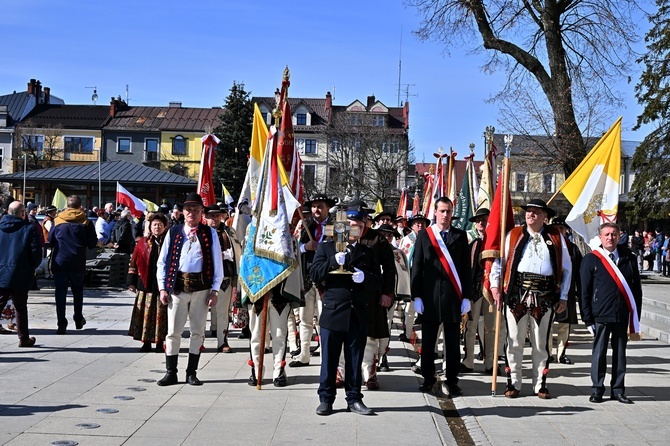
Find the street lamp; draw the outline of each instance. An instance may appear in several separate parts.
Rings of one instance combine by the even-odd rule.
[[[27,155],[25,152],[23,155],[24,159],[24,163],[23,182],[23,192],[22,190],[23,196],[23,203],[25,206],[26,202],[26,181],[27,161]]]
[[[98,188],[99,207],[101,208],[103,207],[102,200],[101,195],[102,197],[101,186],[101,165],[102,151],[102,147],[99,148],[98,167],[98,180],[99,190]]]

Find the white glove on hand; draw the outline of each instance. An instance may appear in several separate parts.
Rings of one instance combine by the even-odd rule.
[[[355,272],[353,273],[352,278],[353,282],[357,283],[358,284],[362,283],[364,280],[365,275],[363,271],[358,268],[354,268]]]
[[[226,249],[228,250],[223,251],[223,260],[232,261],[233,259],[233,257],[232,248]]]
[[[465,315],[466,314],[470,311],[471,307],[471,303],[469,299],[465,298],[463,298],[461,304],[461,315]]]
[[[345,264],[346,254],[346,253],[341,252],[337,252],[335,255],[335,259],[338,264],[338,265],[342,266]]]
[[[590,325],[592,326],[588,326],[587,329],[592,336],[595,336],[595,325]]]
[[[417,298],[414,299],[414,307],[416,312],[420,314],[423,314],[424,310],[424,305],[422,299],[417,297]]]

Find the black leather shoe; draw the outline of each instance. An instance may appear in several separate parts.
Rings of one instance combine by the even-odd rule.
[[[295,349],[297,350],[291,351],[289,353],[291,357],[298,356],[301,352],[301,350],[299,349]]]
[[[81,330],[86,324],[86,320],[87,319],[83,318],[79,321],[75,321],[75,327],[77,330]]]
[[[177,373],[175,372],[168,371],[163,378],[157,381],[157,385],[160,386],[168,386],[178,384],[178,380]]]
[[[433,392],[434,383],[422,383],[424,384],[420,385],[419,390],[424,393],[428,393],[432,394]]]
[[[469,373],[473,372],[473,368],[468,367],[466,366],[462,363],[460,363],[459,369],[459,373]]]
[[[568,357],[564,355],[559,358],[559,362],[563,364],[573,364],[573,361]]]
[[[289,363],[289,367],[304,367],[309,366],[309,362],[305,363],[297,360],[294,360]]]
[[[248,327],[244,327],[238,336],[239,339],[248,339],[251,337],[251,333],[249,328]]]
[[[332,403],[325,402],[321,402],[317,408],[316,410],[316,414],[321,416],[325,416],[329,415],[333,413],[333,410]]]
[[[274,379],[273,381],[273,385],[276,387],[283,387],[287,386],[287,378],[285,374],[281,374],[281,375]]]
[[[390,368],[388,364],[387,354],[383,354],[379,364],[379,370],[383,372],[390,372]]]
[[[632,400],[631,400],[622,393],[619,393],[621,394],[611,395],[609,399],[616,400],[621,403],[626,404],[634,404]]]
[[[422,372],[421,367],[415,364],[411,366],[411,370],[416,374],[421,375]]]
[[[65,335],[66,333],[67,326],[58,326],[56,333],[58,335]]]
[[[257,380],[253,373],[249,378],[248,381],[248,385],[251,386],[257,386]]]
[[[592,394],[589,399],[589,402],[594,403],[601,403],[603,402],[603,398],[602,395]]]
[[[463,396],[463,392],[461,388],[457,385],[452,385],[447,387],[450,397],[459,397]]]
[[[211,330],[211,332],[210,337],[212,338],[216,338],[217,336],[217,330]]]
[[[374,412],[365,405],[362,401],[358,401],[348,405],[347,410],[349,412],[353,412],[362,415],[374,415]]]
[[[405,333],[401,333],[398,337],[398,340],[401,342],[409,343],[411,342],[410,338],[407,337]]]
[[[186,377],[186,382],[190,385],[197,386],[201,386],[203,383],[197,377],[195,372],[191,373],[193,374],[188,374]]]

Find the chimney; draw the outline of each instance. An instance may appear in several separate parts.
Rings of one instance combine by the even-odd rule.
[[[169,107],[172,108],[181,108],[182,106],[182,102],[178,101],[170,101],[169,103]]]
[[[374,104],[375,104],[376,100],[374,95],[372,95],[367,97],[367,110],[369,111]]]
[[[49,104],[50,102],[50,87],[44,87],[44,102],[45,104]]]
[[[27,85],[27,94],[29,95],[34,94],[35,90],[35,84],[36,80],[31,78]]]
[[[38,79],[35,84],[35,91],[34,91],[36,98],[36,103],[42,103],[42,86],[40,81]]]
[[[113,97],[111,97],[110,106],[110,116],[113,117],[115,116],[117,107],[117,103],[115,98]]]
[[[325,106],[327,121],[328,125],[330,125],[332,121],[332,96],[329,90],[326,95]]]
[[[406,101],[403,108],[404,130],[405,129],[406,131],[409,127],[409,101]]]

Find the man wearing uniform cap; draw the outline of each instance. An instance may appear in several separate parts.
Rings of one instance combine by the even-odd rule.
[[[368,323],[368,304],[370,295],[378,295],[382,282],[380,264],[372,253],[372,249],[359,241],[354,237],[350,237],[346,252],[338,252],[332,239],[319,244],[310,269],[311,279],[323,288],[323,309],[320,321],[322,347],[320,381],[318,392],[320,403],[316,410],[317,415],[326,416],[333,413],[333,405],[337,391],[336,385],[340,356],[343,350],[345,373],[344,386],[346,393],[347,411],[363,415],[373,415],[373,411],[364,404],[361,390],[362,380],[361,370]],[[351,226],[362,228],[367,213],[357,203],[347,208],[347,217]],[[341,267],[352,274],[331,274]]]
[[[173,226],[183,224],[185,218],[183,214],[183,210],[184,204],[176,203],[173,207],[173,208],[170,220],[170,226]]]
[[[312,335],[314,331],[314,319],[316,310],[317,324],[321,313],[321,302],[320,295],[323,291],[318,284],[313,283],[309,278],[309,270],[319,244],[326,240],[325,231],[325,226],[334,222],[333,218],[329,216],[329,209],[335,205],[336,201],[323,194],[317,194],[312,196],[309,202],[305,203],[305,207],[309,206],[313,217],[307,221],[307,227],[302,229],[299,240],[299,247],[301,254],[305,294],[304,298],[305,302],[299,309],[300,322],[299,326],[300,338],[300,353],[289,363],[289,367],[301,367],[309,365],[310,359],[310,348]]]
[[[191,385],[199,386],[203,384],[196,376],[200,355],[200,348],[203,344],[208,307],[216,306],[219,292],[224,279],[222,253],[218,235],[215,230],[201,222],[204,207],[202,197],[196,193],[189,193],[184,201],[183,208],[185,213],[184,224],[177,224],[168,230],[157,263],[157,278],[161,303],[168,306],[168,331],[166,339],[166,375],[156,383],[160,386],[174,385],[178,383],[177,373],[178,357],[183,329],[188,317],[190,326],[189,355],[185,381]]]
[[[543,400],[551,398],[546,382],[549,366],[549,349],[547,344],[554,311],[565,312],[571,280],[571,261],[565,240],[558,229],[545,224],[547,219],[554,216],[555,212],[542,199],[532,199],[523,208],[525,212],[525,225],[513,228],[506,236],[504,250],[504,275],[501,290],[498,286],[502,272],[500,258],[493,263],[490,275],[491,291],[498,309],[503,311],[507,327],[506,364],[507,386],[504,396],[517,399],[521,390],[523,353],[526,336],[529,330],[532,354],[532,383],[533,393]]]

